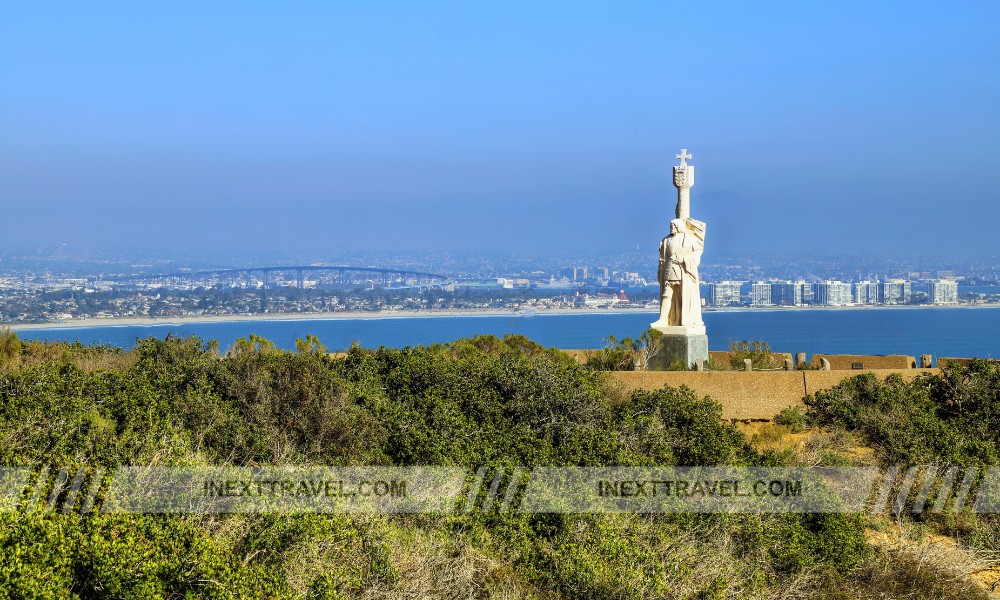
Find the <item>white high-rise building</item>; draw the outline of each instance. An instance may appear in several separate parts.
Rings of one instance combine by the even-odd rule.
[[[928,283],[928,301],[933,304],[958,304],[958,299],[957,281],[952,280],[936,280]]]
[[[740,296],[741,282],[724,281],[720,283],[709,284],[709,304],[719,307],[723,306],[740,305]]]
[[[807,282],[803,280],[795,281],[794,283],[800,290],[802,304],[812,304],[815,300],[814,287],[812,283]]]
[[[850,304],[852,299],[851,288],[851,284],[844,282],[833,280],[835,281],[824,281],[816,284],[815,292],[815,300],[817,304],[831,306],[845,306]]]
[[[911,300],[911,282],[900,279],[892,279],[881,283],[880,302],[887,305],[904,304],[908,304]]]
[[[878,302],[878,292],[879,286],[876,281],[860,281],[854,283],[854,304],[873,305]]]
[[[771,298],[771,284],[769,283],[758,282],[751,285],[750,298],[750,302],[752,306],[772,306],[773,304]]]

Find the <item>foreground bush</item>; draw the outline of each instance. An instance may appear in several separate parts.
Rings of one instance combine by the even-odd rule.
[[[951,365],[936,375],[921,375],[908,382],[895,374],[882,381],[870,374],[853,377],[828,390],[821,391],[805,399],[808,409],[807,418],[814,424],[859,434],[866,445],[873,448],[884,465],[905,468],[916,465],[929,465],[940,475],[951,469],[978,474],[973,481],[972,497],[974,498],[984,470],[995,465],[1000,457],[1000,362],[993,360],[974,360],[967,366]],[[993,556],[1000,551],[1000,519],[997,514],[976,513],[968,506],[958,513],[927,511],[899,518],[916,520],[933,531],[953,537],[967,547]],[[912,505],[919,486],[913,486],[907,506]],[[906,568],[902,570],[916,577],[918,570]],[[956,493],[953,489],[947,498],[949,502]]]
[[[343,358],[331,359],[315,339],[300,344],[298,353],[281,352],[260,338],[243,340],[225,357],[197,339],[143,341],[132,352],[78,346],[25,344],[8,351],[6,371],[0,379],[0,466],[114,467],[130,465],[452,465],[464,467],[536,466],[779,465],[778,455],[756,452],[734,426],[722,422],[719,405],[684,388],[622,394],[605,386],[604,375],[520,336],[482,336],[449,344],[400,350],[352,348]],[[860,590],[874,557],[863,536],[864,520],[854,515],[626,515],[486,513],[430,515],[77,515],[36,511],[0,515],[0,589],[21,597],[466,597],[566,597],[583,598],[792,596],[845,580]]]
[[[980,466],[997,464],[1000,446],[1000,362],[993,360],[975,360],[967,367],[952,365],[937,375],[922,375],[906,383],[899,375],[891,375],[883,382],[870,373],[851,378],[828,390],[818,392],[805,400],[812,422],[858,432],[877,450],[886,463],[908,465],[933,463],[945,466]]]

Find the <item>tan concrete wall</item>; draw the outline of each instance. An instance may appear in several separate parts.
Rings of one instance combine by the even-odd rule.
[[[730,353],[725,351],[709,351],[709,356],[711,360],[718,364],[728,367],[730,364]]]
[[[937,373],[938,369],[884,369],[886,370],[840,371],[702,372],[641,371],[631,372],[608,372],[609,377],[620,384],[627,391],[638,389],[653,391],[668,385],[672,387],[687,386],[700,396],[708,396],[722,405],[722,418],[729,420],[770,420],[785,407],[803,405],[803,396],[832,387],[847,378],[867,372],[873,373],[882,379],[896,372],[908,380],[922,373]]]
[[[915,357],[902,355],[856,355],[844,354],[838,355],[812,354],[812,364],[814,368],[820,368],[820,358],[826,358],[830,363],[832,370],[852,370],[852,363],[864,363],[864,370],[883,369],[899,369],[916,368],[917,364]]]
[[[674,387],[687,386],[700,396],[709,396],[722,405],[722,418],[734,420],[769,420],[785,407],[802,404],[802,399],[805,394],[805,384],[803,372],[788,371],[762,372],[742,372],[738,371],[716,372],[637,371],[633,372],[609,372],[609,376],[623,385],[626,390],[641,389],[650,391],[661,389],[665,384]]]

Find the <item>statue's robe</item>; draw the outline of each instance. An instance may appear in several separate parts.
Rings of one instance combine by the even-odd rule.
[[[684,230],[673,233],[662,240],[660,247],[660,263],[659,276],[661,288],[661,321],[666,317],[667,324],[671,326],[702,326],[701,306],[698,269],[704,246],[706,224],[687,217]]]

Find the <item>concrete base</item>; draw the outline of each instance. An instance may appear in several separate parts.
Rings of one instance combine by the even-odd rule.
[[[695,325],[673,326],[666,324],[667,321],[659,320],[650,324],[650,328],[655,329],[666,335],[706,335],[706,330],[705,324]]]
[[[661,339],[659,351],[649,359],[648,370],[661,371],[667,370],[674,362],[680,360],[691,369],[698,363],[709,359],[707,335],[701,334],[673,335],[664,334]]]

